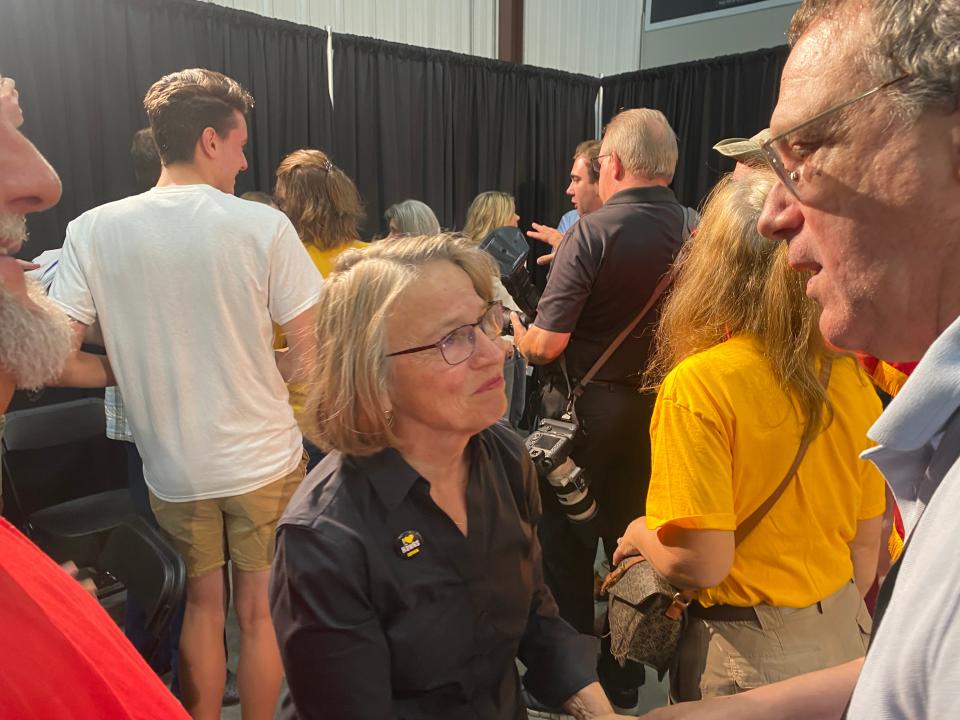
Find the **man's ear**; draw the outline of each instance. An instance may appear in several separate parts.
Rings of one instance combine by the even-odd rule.
[[[211,158],[215,157],[219,149],[220,144],[222,140],[215,129],[212,127],[206,127],[202,132],[200,137],[197,142],[196,150],[200,153],[202,157]]]
[[[618,181],[623,180],[626,174],[623,165],[619,156],[615,151],[611,152],[609,161],[612,165],[613,178]]]

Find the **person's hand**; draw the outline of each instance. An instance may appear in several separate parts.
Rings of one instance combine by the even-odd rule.
[[[532,230],[527,231],[527,236],[545,243],[549,245],[553,248],[553,252],[544,255],[537,258],[537,265],[544,265],[550,263],[553,259],[560,244],[563,239],[563,234],[554,228],[536,223],[532,223]]]
[[[554,228],[536,223],[532,223],[532,229],[526,232],[527,236],[545,243],[549,245],[554,249],[558,248],[563,238],[563,234]]]
[[[638,555],[642,554],[640,546],[640,536],[647,532],[645,515],[632,521],[625,531],[623,536],[618,539],[617,547],[612,558],[612,563],[614,567],[627,557]]]
[[[523,323],[519,315],[516,311],[511,311],[510,316],[513,333],[514,342],[513,343],[515,347],[519,348],[524,337],[527,331],[526,327]]]
[[[97,599],[97,589],[95,584],[91,578],[84,578],[78,580],[79,585],[95,599]],[[73,578],[77,579],[79,573],[79,569],[73,561],[69,561],[61,565],[62,569]]]
[[[40,264],[30,261],[20,259],[16,259],[16,263],[21,267],[24,272],[29,272],[41,268]]]

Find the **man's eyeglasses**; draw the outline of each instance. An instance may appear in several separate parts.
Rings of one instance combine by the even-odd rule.
[[[606,157],[610,157],[612,153],[607,154],[599,155],[590,161],[590,169],[595,175],[599,175],[601,170],[601,164],[600,160]]]
[[[435,348],[439,349],[444,361],[451,365],[457,365],[466,361],[474,354],[476,347],[476,332],[478,328],[491,340],[498,338],[503,328],[503,307],[499,301],[494,301],[489,303],[486,310],[477,322],[461,326],[453,330],[438,341],[431,344],[412,348],[387,354],[386,357],[390,357],[421,352]]]
[[[803,174],[803,158],[791,168],[788,168],[781,147],[785,146],[789,148],[790,144],[788,138],[796,132],[828,117],[839,111],[879,92],[884,89],[910,77],[907,73],[879,85],[855,97],[834,105],[813,117],[766,141],[760,145],[760,149],[766,161],[775,172],[783,183],[795,196],[799,197],[799,191],[798,187]]]

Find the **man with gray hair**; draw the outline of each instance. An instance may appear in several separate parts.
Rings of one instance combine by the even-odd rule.
[[[592,161],[603,206],[583,216],[569,232],[557,252],[533,325],[525,332],[517,317],[513,317],[519,351],[533,364],[548,364],[541,416],[560,417],[570,391],[653,296],[659,282],[668,271],[682,243],[686,213],[669,188],[678,157],[677,138],[661,111],[635,108],[618,114],[608,125],[598,156]],[[598,528],[606,552],[611,554],[628,523],[644,508],[650,469],[649,425],[655,396],[639,392],[656,313],[651,311],[597,372],[575,404],[576,413],[583,431],[571,457],[585,472],[600,508]],[[593,632],[593,565],[597,550],[578,539],[549,483],[541,481],[544,515],[540,530],[546,576],[564,618],[582,632]],[[620,668],[609,653],[605,640],[598,673],[613,704],[620,707],[633,707],[644,675],[642,667]]]
[[[960,502],[960,225],[960,2],[953,0],[806,0],[794,15],[789,34],[792,50],[783,71],[780,97],[770,122],[771,137],[760,148],[781,180],[771,191],[758,227],[764,235],[788,242],[790,265],[810,275],[806,293],[823,307],[819,325],[827,341],[843,348],[862,351],[889,362],[923,359],[868,435],[878,444],[865,454],[883,471],[902,511],[907,534],[906,549],[881,586],[871,644],[865,659],[725,698],[655,711],[649,718],[763,718],[934,719],[955,717],[960,703],[960,620],[957,601],[960,567],[955,552],[960,536],[956,515]]]

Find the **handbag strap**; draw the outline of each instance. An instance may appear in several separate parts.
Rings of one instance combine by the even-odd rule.
[[[673,272],[671,268],[662,276],[653,291],[647,302],[635,317],[614,339],[585,375],[578,382],[571,392],[568,400],[571,405],[584,393],[586,386],[636,327],[646,316],[669,286],[673,278]]]
[[[802,440],[795,457],[788,471],[778,486],[768,498],[749,516],[735,529],[735,547],[741,544],[751,533],[781,497],[795,475],[805,455],[811,440],[810,434],[806,434]],[[832,362],[823,357],[819,380],[824,389],[828,388],[832,366]]]

